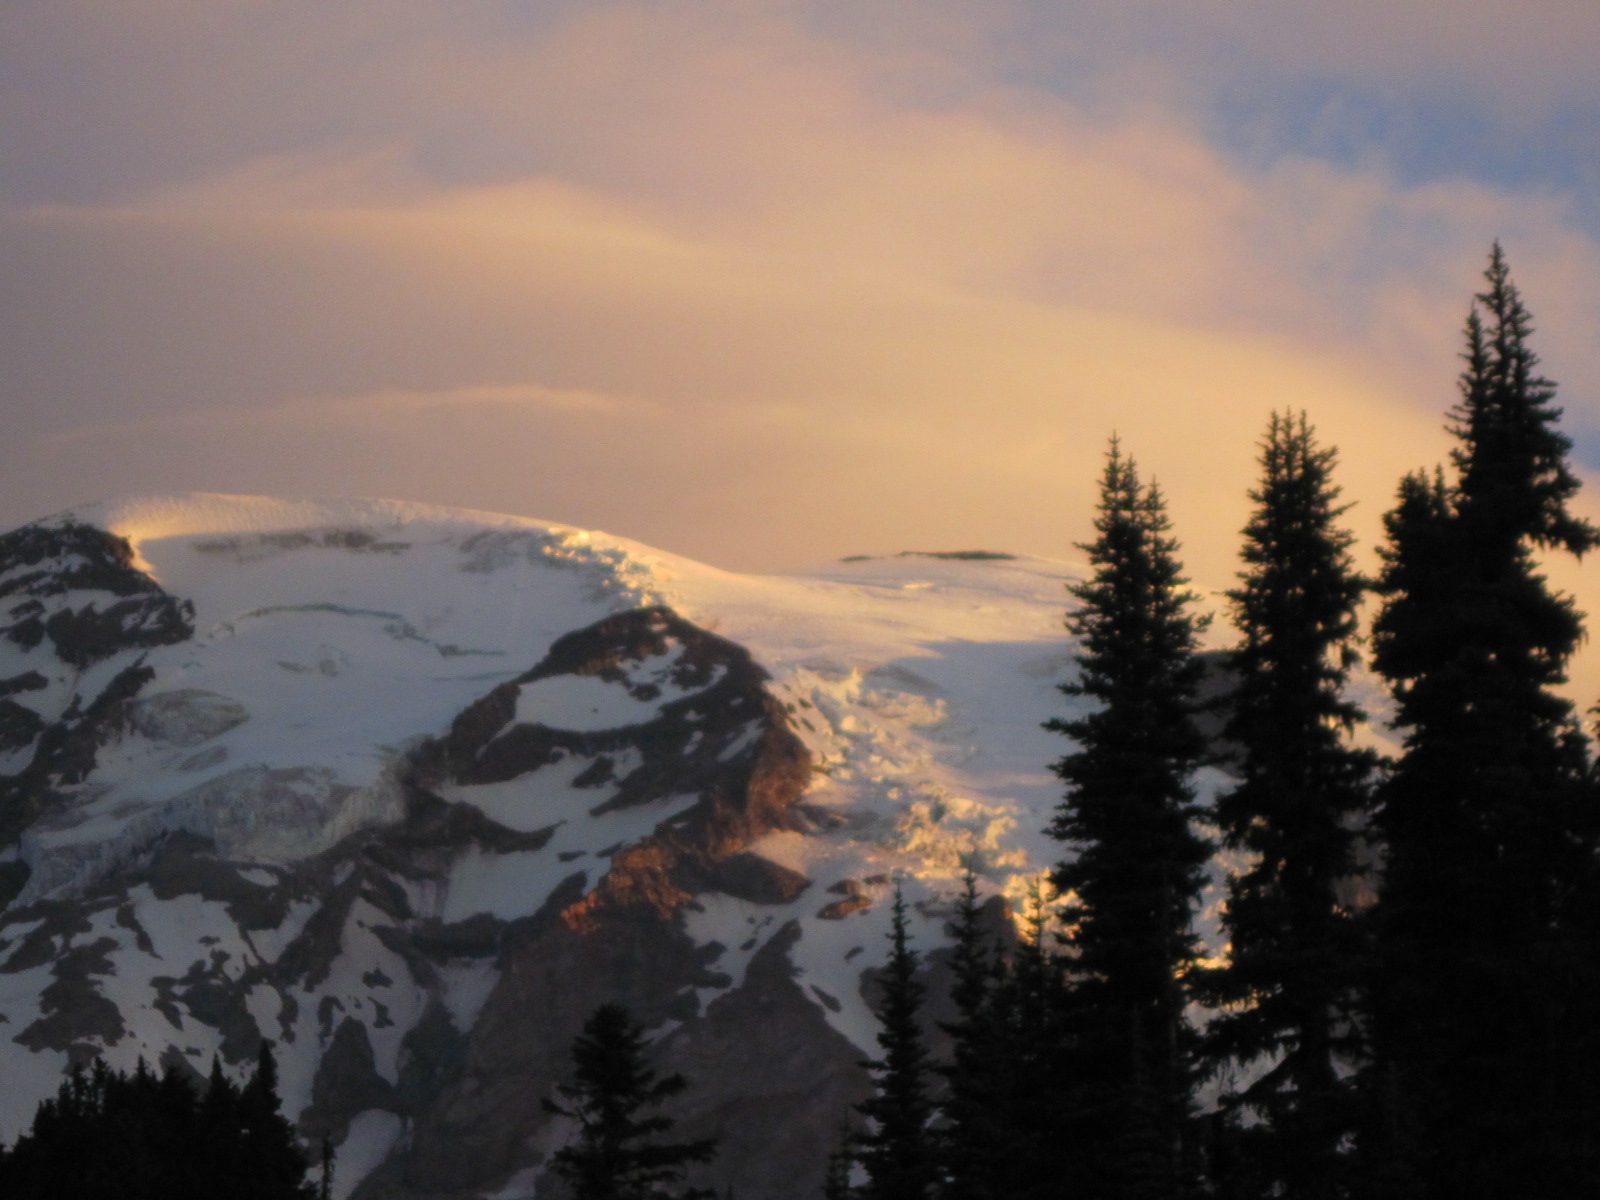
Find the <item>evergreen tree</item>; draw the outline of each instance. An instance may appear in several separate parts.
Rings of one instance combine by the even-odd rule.
[[[1048,722],[1078,746],[1054,766],[1068,789],[1049,832],[1077,852],[1057,867],[1052,881],[1069,898],[1063,910],[1071,973],[1063,1027],[1077,1097],[1068,1105],[1063,1190],[1085,1197],[1179,1196],[1191,1175],[1195,1035],[1184,1018],[1184,979],[1196,962],[1198,946],[1190,927],[1211,848],[1190,826],[1197,813],[1190,778],[1206,747],[1194,721],[1200,665],[1196,656],[1197,620],[1186,612],[1190,602],[1159,490],[1141,485],[1134,465],[1113,439],[1102,481],[1095,540],[1085,546],[1094,574],[1070,590],[1081,605],[1066,623],[1079,640],[1080,681],[1061,686],[1066,695],[1095,704],[1085,715]]]
[[[857,1194],[851,1184],[851,1170],[855,1160],[851,1151],[851,1134],[846,1126],[841,1128],[838,1140],[827,1161],[824,1175],[822,1195],[823,1200],[852,1200]]]
[[[951,1060],[937,1069],[946,1081],[946,1097],[942,1106],[939,1142],[942,1180],[939,1194],[946,1200],[983,1200],[992,1195],[1000,1131],[998,1119],[1006,1063],[1002,1061],[993,1001],[994,957],[981,928],[976,876],[969,866],[964,876],[963,892],[958,905],[951,965],[953,978],[951,996],[957,1019],[940,1026],[951,1039]]]
[[[1081,1126],[1082,1093],[1077,1075],[1078,1064],[1068,1053],[1064,984],[1059,957],[1051,952],[1050,910],[1040,881],[1031,889],[1022,934],[1010,958],[996,963],[983,1025],[994,1048],[994,1111],[990,1118],[995,1137],[989,1154],[990,1182],[988,1195],[996,1200],[1050,1200],[1072,1190],[1069,1186],[1070,1166],[1063,1162],[1063,1135]]]
[[[335,1161],[331,1141],[328,1137],[324,1136],[321,1142],[320,1152],[318,1200],[332,1200],[334,1180]]]
[[[1346,1192],[1344,1153],[1354,1114],[1347,1074],[1353,1058],[1353,1012],[1363,963],[1358,919],[1340,894],[1355,873],[1355,826],[1368,807],[1376,755],[1350,747],[1347,736],[1364,714],[1342,695],[1348,670],[1356,663],[1357,611],[1365,585],[1350,559],[1351,536],[1338,526],[1338,489],[1331,480],[1335,451],[1318,447],[1305,415],[1273,414],[1261,450],[1261,482],[1250,494],[1256,508],[1244,531],[1242,585],[1228,594],[1242,641],[1228,659],[1236,677],[1223,737],[1237,748],[1237,786],[1217,801],[1216,818],[1229,848],[1247,852],[1253,865],[1232,881],[1223,920],[1232,945],[1229,965],[1203,976],[1203,993],[1220,1012],[1206,1028],[1207,1049],[1215,1067],[1268,1068],[1241,1094],[1224,1096],[1225,1108],[1245,1110],[1251,1118],[1239,1151],[1259,1195],[1328,1200]]]
[[[74,1068],[55,1097],[41,1103],[31,1127],[10,1151],[0,1155],[0,1195],[9,1200],[210,1200],[220,1196],[267,1200],[312,1200],[318,1190],[304,1179],[307,1165],[286,1122],[274,1126],[240,1118],[238,1092],[216,1066],[207,1101],[202,1101],[185,1077],[172,1068],[159,1078],[141,1061],[131,1075],[114,1071],[97,1061],[90,1069]],[[262,1111],[278,1109],[274,1076],[259,1071],[245,1091],[256,1096]]]
[[[1567,509],[1579,484],[1565,462],[1571,443],[1555,429],[1554,390],[1527,344],[1531,324],[1497,245],[1467,325],[1460,403],[1453,412],[1455,478],[1411,476],[1389,516],[1373,660],[1393,691],[1405,751],[1382,790],[1376,820],[1386,852],[1376,927],[1379,956],[1372,1003],[1374,1060],[1366,1082],[1373,1118],[1364,1143],[1374,1194],[1444,1197],[1589,1194],[1600,1165],[1594,1060],[1574,1050],[1594,1043],[1593,919],[1583,906],[1595,856],[1595,801],[1583,744],[1569,704],[1554,692],[1582,635],[1581,617],[1569,598],[1552,592],[1536,567],[1535,549],[1582,554],[1600,544],[1600,533]]]
[[[1044,1200],[1061,1192],[1060,1120],[1069,1096],[1060,1045],[1061,975],[1048,947],[1047,907],[1039,888],[1034,888],[1021,937],[1008,956],[989,946],[981,928],[975,878],[969,873],[957,917],[952,996],[958,1019],[942,1026],[952,1039],[951,1060],[939,1069],[947,1084],[940,1128],[941,1200]]]
[[[277,1067],[271,1041],[263,1040],[260,1045],[255,1073],[239,1094],[237,1110],[242,1142],[238,1170],[250,1179],[250,1185],[236,1193],[241,1199],[279,1195],[303,1184],[308,1165],[307,1156],[296,1143],[293,1126],[280,1112]]]
[[[682,1092],[688,1084],[682,1075],[662,1076],[648,1064],[644,1031],[621,1005],[607,1004],[596,1008],[573,1043],[573,1081],[556,1089],[565,1105],[545,1100],[545,1110],[578,1123],[577,1138],[552,1156],[552,1170],[569,1185],[576,1200],[653,1200],[675,1196],[679,1200],[715,1200],[710,1189],[681,1188],[688,1165],[710,1161],[716,1147],[712,1140],[673,1143],[659,1140],[675,1123],[669,1116],[644,1114]]]
[[[919,1020],[924,989],[915,977],[917,958],[908,943],[904,898],[897,886],[892,912],[891,953],[886,967],[878,1039],[883,1056],[865,1064],[873,1076],[874,1093],[856,1107],[868,1125],[856,1138],[856,1158],[866,1171],[866,1181],[860,1193],[864,1200],[930,1200],[939,1174],[932,1130],[933,1105],[928,1092],[929,1065]]]

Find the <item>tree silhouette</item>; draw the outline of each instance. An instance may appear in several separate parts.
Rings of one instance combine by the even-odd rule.
[[[1364,1140],[1372,1194],[1462,1197],[1585,1194],[1600,1170],[1600,1096],[1596,1095],[1595,867],[1598,812],[1585,747],[1570,704],[1554,690],[1582,636],[1582,620],[1570,598],[1550,590],[1533,555],[1537,548],[1581,555],[1600,543],[1600,532],[1568,511],[1579,484],[1565,461],[1571,442],[1555,429],[1554,388],[1526,343],[1532,324],[1497,244],[1468,319],[1460,402],[1452,413],[1454,475],[1411,475],[1386,521],[1388,541],[1378,588],[1385,602],[1374,624],[1374,665],[1390,682],[1405,750],[1382,789],[1376,819],[1386,855],[1375,928],[1379,958],[1372,991],[1373,1062],[1365,1083],[1374,1120]]]
[[[1084,715],[1047,723],[1077,744],[1054,768],[1068,787],[1048,833],[1077,851],[1055,869],[1053,883],[1069,899],[1062,911],[1071,968],[1064,1029],[1077,1097],[1063,1151],[1072,1187],[1087,1199],[1141,1196],[1154,1178],[1162,1195],[1178,1195],[1190,1169],[1195,1060],[1193,1031],[1185,1020],[1183,978],[1196,962],[1199,947],[1190,927],[1211,849],[1190,825],[1197,812],[1190,778],[1207,747],[1194,721],[1200,666],[1195,654],[1198,628],[1159,490],[1140,484],[1135,466],[1113,438],[1102,479],[1095,540],[1084,546],[1094,573],[1070,590],[1080,603],[1066,625],[1079,639],[1079,682],[1061,685],[1062,692],[1095,705]]]
[[[915,979],[916,959],[908,944],[904,897],[897,886],[892,910],[891,953],[886,969],[883,1003],[879,1016],[881,1027],[877,1037],[883,1056],[866,1064],[874,1077],[875,1093],[857,1106],[868,1127],[856,1137],[857,1159],[868,1177],[860,1193],[866,1200],[929,1200],[938,1174],[932,1130],[933,1104],[928,1091],[930,1066],[919,1022],[923,988]]]
[[[607,1004],[596,1008],[573,1043],[573,1081],[556,1087],[563,1104],[545,1099],[545,1110],[577,1122],[577,1138],[551,1156],[551,1169],[571,1187],[575,1200],[715,1200],[712,1190],[681,1187],[689,1164],[707,1162],[714,1156],[715,1141],[673,1142],[660,1140],[675,1124],[667,1115],[647,1113],[683,1091],[688,1084],[682,1075],[662,1076],[648,1064],[644,1031],[621,1005]]]
[[[97,1060],[89,1069],[74,1068],[54,1098],[41,1103],[30,1128],[0,1160],[0,1195],[9,1200],[209,1200],[222,1196],[253,1200],[313,1200],[319,1189],[305,1179],[308,1163],[287,1121],[279,1115],[275,1071],[270,1046],[264,1043],[256,1072],[241,1092],[215,1063],[204,1098],[175,1067],[158,1077],[141,1060],[131,1075],[113,1070]]]
[[[1364,714],[1342,695],[1347,674],[1356,661],[1357,610],[1365,586],[1348,553],[1353,538],[1339,526],[1338,488],[1332,483],[1333,450],[1320,448],[1304,415],[1274,414],[1261,447],[1261,480],[1251,494],[1256,507],[1244,531],[1244,570],[1229,597],[1242,640],[1228,658],[1236,677],[1223,737],[1237,749],[1236,785],[1217,800],[1216,817],[1229,848],[1248,852],[1250,866],[1231,882],[1223,922],[1231,947],[1229,965],[1200,976],[1206,999],[1220,1011],[1206,1027],[1207,1052],[1219,1068],[1232,1064],[1255,1068],[1258,1076],[1243,1093],[1224,1096],[1224,1109],[1252,1117],[1245,1127],[1231,1126],[1258,1182],[1253,1194],[1327,1200],[1345,1192],[1345,1146],[1354,1116],[1349,1074],[1356,1031],[1353,1015],[1363,962],[1359,919],[1341,892],[1355,874],[1356,824],[1369,807],[1376,754],[1351,747],[1345,739]]]

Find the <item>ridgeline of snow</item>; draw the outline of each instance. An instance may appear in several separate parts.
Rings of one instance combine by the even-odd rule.
[[[142,693],[168,712],[168,729],[118,746],[117,786],[83,811],[73,840],[103,841],[100,813],[126,826],[135,806],[192,812],[258,798],[260,769],[299,773],[284,824],[225,836],[230,853],[282,861],[312,853],[360,822],[382,820],[389,811],[382,767],[416,737],[435,733],[470,700],[537,661],[556,637],[613,612],[657,602],[746,647],[768,671],[822,772],[810,800],[843,813],[847,832],[804,846],[763,846],[762,853],[809,873],[848,845],[849,875],[897,874],[949,882],[974,851],[989,880],[1020,899],[1028,876],[1060,852],[1039,833],[1060,795],[1048,767],[1065,744],[1039,727],[1066,704],[1056,687],[1071,671],[1071,646],[1061,627],[1073,565],[1026,558],[970,559],[914,554],[836,564],[798,575],[744,577],[603,534],[518,517],[382,500],[318,501],[198,494],[117,500],[78,508],[57,518],[97,525],[130,540],[140,565],[166,590],[195,604],[195,638],[148,654],[159,678]],[[653,708],[597,681],[551,681],[526,687],[521,703],[553,726],[597,728],[647,718]],[[213,724],[237,720],[194,754],[188,743]],[[325,797],[350,788],[337,805]]]

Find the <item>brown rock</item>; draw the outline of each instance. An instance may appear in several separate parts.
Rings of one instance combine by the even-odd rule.
[[[860,1050],[832,1028],[795,979],[789,951],[802,935],[799,925],[791,921],[754,954],[741,985],[712,1002],[701,1019],[687,1022],[664,1041],[662,1057],[664,1069],[683,1073],[691,1082],[673,1111],[680,1123],[674,1132],[688,1138],[717,1137],[719,1157],[698,1182],[731,1190],[743,1200],[782,1200],[821,1194],[822,1174],[842,1121],[869,1090]]]

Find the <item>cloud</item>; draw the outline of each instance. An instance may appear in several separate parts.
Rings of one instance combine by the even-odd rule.
[[[1569,405],[1568,427],[1600,442],[1599,251],[1562,194],[1455,178],[1406,183],[1378,162],[1338,163],[1291,152],[1254,165],[1220,147],[1177,90],[1115,105],[1029,77],[1012,8],[972,25],[959,5],[893,6],[875,29],[836,6],[790,3],[551,3],[535,18],[496,4],[343,5],[322,25],[323,7],[229,0],[189,22],[166,0],[68,3],[13,10],[14,43],[62,69],[40,96],[0,114],[0,140],[34,167],[30,194],[0,212],[0,387],[8,422],[0,514],[15,522],[101,494],[171,489],[387,495],[523,513],[610,530],[738,569],[788,567],[849,552],[973,546],[1065,556],[1086,536],[1101,452],[1112,430],[1167,492],[1194,576],[1205,587],[1227,586],[1260,429],[1271,409],[1302,406],[1343,454],[1343,478],[1369,548],[1401,472],[1444,459],[1459,327],[1492,237],[1503,236],[1540,326],[1536,340]],[[1316,14],[1298,11],[1244,39],[1253,55],[1321,34]],[[1204,5],[1214,38],[1249,25],[1256,5]],[[1150,54],[1148,5],[1133,8],[1122,65]],[[1346,71],[1384,71],[1383,50],[1351,45],[1334,56]],[[41,150],[50,97],[82,121]],[[79,155],[86,178],[68,186],[60,145]],[[1073,52],[1108,44],[1090,27]]]
[[[1186,6],[1175,22],[1171,6],[1133,0],[1148,20],[1160,13],[1173,36],[1209,35],[1259,59],[1296,64],[1300,69],[1397,88],[1416,88],[1420,83],[1489,99],[1524,116],[1549,106],[1594,99],[1592,58],[1586,50],[1600,40],[1600,9],[1559,0],[1355,0],[1337,5],[1275,3],[1271,0],[1205,0]]]

